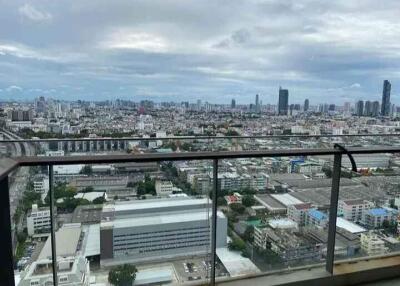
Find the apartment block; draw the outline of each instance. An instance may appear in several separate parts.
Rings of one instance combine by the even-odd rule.
[[[32,207],[32,208],[27,217],[27,228],[28,234],[29,236],[33,236],[35,234],[42,233],[46,233],[50,231],[51,224],[50,217],[50,209],[47,207],[43,208],[39,208],[35,203]]]

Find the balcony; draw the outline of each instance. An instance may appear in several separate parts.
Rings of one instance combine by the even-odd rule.
[[[166,283],[189,285],[307,285],[352,285],[397,277],[400,266],[400,257],[397,251],[374,256],[344,254],[342,238],[356,239],[357,234],[342,233],[343,221],[338,225],[338,204],[341,190],[358,192],[359,185],[342,177],[344,158],[351,158],[349,165],[357,172],[355,156],[370,154],[389,154],[400,153],[400,146],[353,147],[345,148],[340,146],[323,148],[280,149],[233,151],[208,151],[194,152],[60,156],[35,156],[33,152],[0,160],[1,215],[0,226],[2,247],[0,251],[0,285],[15,285],[15,223],[10,213],[11,187],[17,170],[27,167],[40,167],[40,173],[48,176],[48,207],[50,211],[50,233],[48,237],[39,235],[35,238],[42,249],[36,261],[30,262],[21,272],[20,282],[31,274],[30,285],[90,285],[87,274],[92,273],[96,276],[96,283],[107,285],[107,271],[117,264],[156,265],[160,268],[157,278]],[[298,196],[287,196],[288,192],[275,196],[259,200],[270,207],[267,213],[268,219],[279,225],[284,225],[283,230],[274,230],[267,238],[270,258],[280,256],[280,262],[273,265],[272,261],[267,261],[268,267],[257,271],[242,271],[239,276],[232,273],[241,267],[236,263],[247,261],[246,267],[257,260],[255,248],[251,246],[251,253],[243,261],[226,248],[222,248],[228,235],[232,241],[238,236],[235,225],[230,225],[225,211],[228,207],[221,204],[220,195],[224,188],[233,188],[233,184],[223,183],[221,174],[228,176],[229,163],[239,159],[299,158],[306,157],[331,156],[332,162],[329,185],[324,181],[324,190],[329,189],[328,197],[317,198],[327,207],[322,211],[312,208],[312,229],[302,229],[302,235],[295,239],[295,232],[287,232],[284,228],[290,227],[281,214],[280,207],[290,199],[294,202],[287,205],[298,205],[304,203]],[[85,217],[85,211],[98,208],[94,205],[82,207],[76,215],[85,225],[85,231],[81,231],[82,225],[56,222],[56,216],[68,221],[68,211],[60,215],[54,206],[60,203],[55,195],[57,187],[55,168],[62,166],[137,163],[155,163],[159,166],[167,162],[206,162],[206,173],[211,177],[210,194],[203,197],[185,201],[185,205],[190,205],[191,211],[182,212],[183,204],[170,201],[163,205],[162,199],[155,203],[151,198],[135,200],[135,208],[129,208],[128,203],[116,203],[102,207],[100,213],[95,211]],[[96,142],[105,139],[62,139],[48,140],[4,140],[10,144],[20,144],[26,148],[45,142]],[[90,258],[74,254],[89,251],[87,245],[95,246],[95,241],[99,242],[100,262],[95,259],[89,263]],[[247,137],[215,138],[186,137],[178,140],[254,140]],[[160,222],[181,224],[180,231],[160,228]],[[153,277],[143,268],[136,277],[142,281],[152,281]],[[139,226],[148,230],[137,233],[123,231],[128,227],[133,228]],[[173,265],[175,280],[167,280],[169,265]],[[176,252],[183,251],[179,257],[185,257],[185,248],[192,254],[187,258],[175,260]],[[81,276],[70,275],[71,269],[80,269]],[[314,183],[310,180],[299,183],[308,188]],[[157,208],[157,214],[146,214],[149,208]],[[100,220],[99,229],[91,224],[91,220]],[[126,138],[120,141],[154,140]],[[107,241],[111,241],[113,251],[105,247]],[[309,195],[316,196],[322,193],[312,191]],[[309,214],[299,213],[300,220]],[[176,140],[176,138],[161,138],[157,140]],[[156,260],[152,253],[160,256]],[[310,240],[315,242],[310,246]]]

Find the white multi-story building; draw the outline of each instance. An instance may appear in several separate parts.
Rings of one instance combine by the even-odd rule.
[[[50,231],[51,223],[50,211],[49,208],[40,208],[35,204],[34,204],[30,213],[28,214],[27,219],[27,227],[28,235],[31,236],[35,234],[42,233],[46,233]]]
[[[370,228],[378,228],[382,227],[385,221],[389,223],[392,223],[396,221],[398,213],[397,210],[386,208],[375,208],[366,211],[363,217],[363,223]]]
[[[156,193],[159,195],[167,195],[183,191],[179,188],[175,187],[171,181],[160,180],[156,180],[155,185]]]
[[[169,199],[142,200],[126,202],[120,202],[104,206],[100,228],[101,264],[106,265],[113,265],[123,263],[130,263],[174,258],[192,255],[203,255],[209,252],[210,243],[211,219],[210,203],[209,199],[177,198],[167,198]],[[217,213],[217,247],[225,247],[227,235],[227,219],[221,211]]]
[[[75,257],[57,257],[58,286],[90,286],[90,269],[88,260],[81,256]],[[32,263],[22,275],[19,286],[44,286],[53,285],[52,259],[42,259]]]
[[[385,245],[384,241],[379,238],[376,234],[372,233],[362,233],[361,236],[360,240],[361,244],[361,248],[369,255],[380,255],[385,254],[388,250],[385,246]]]
[[[65,224],[55,233],[57,260],[58,286],[90,286],[90,267],[89,262],[86,258],[93,249],[93,244],[89,243],[89,234],[83,233],[81,224]],[[19,286],[44,286],[53,285],[52,260],[52,253],[51,238],[48,237],[36,260],[31,264],[21,273]],[[96,254],[98,250],[94,246]],[[97,240],[93,237],[91,241]]]
[[[290,219],[296,222],[300,227],[305,226],[306,222],[306,217],[308,210],[312,208],[312,205],[309,203],[300,203],[302,204],[297,204],[289,205],[287,209],[288,217]]]
[[[302,163],[298,163],[294,165],[294,172],[297,173],[309,175],[309,174],[320,173],[322,172],[322,165],[314,162],[304,162]]]
[[[372,207],[373,207],[373,203],[366,200],[358,199],[352,199],[350,200],[340,200],[338,203],[338,215],[343,217],[344,219],[356,222],[362,221],[364,212],[368,210]]]

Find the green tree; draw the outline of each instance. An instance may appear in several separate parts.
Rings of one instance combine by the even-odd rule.
[[[83,174],[88,175],[88,176],[93,174],[93,170],[91,166],[92,165],[86,165],[81,169],[80,173]]]
[[[247,227],[245,231],[242,236],[245,241],[252,243],[254,240],[254,227],[252,226],[247,226]]]
[[[144,181],[138,183],[137,188],[137,195],[140,196],[147,194],[149,194],[156,195],[155,182],[153,179],[151,179],[149,175],[145,175],[145,177]]]
[[[239,214],[243,214],[245,210],[245,207],[242,205],[238,203],[233,203],[229,205],[230,209],[234,212]]]
[[[224,197],[218,197],[217,200],[217,205],[220,206],[226,206],[227,204],[227,203]]]
[[[251,195],[245,195],[242,199],[242,204],[247,207],[249,207],[253,206],[256,202],[253,196]]]
[[[137,270],[135,266],[133,265],[126,264],[115,267],[109,271],[108,280],[109,283],[116,286],[132,286],[134,281],[136,277]]]
[[[105,198],[103,197],[99,197],[93,200],[93,204],[102,204],[106,202]]]
[[[246,249],[246,245],[244,241],[242,239],[238,238],[234,238],[231,242],[228,243],[228,248],[229,250],[240,251],[244,251]]]
[[[94,187],[90,186],[87,187],[80,191],[83,193],[87,193],[96,191],[95,190]]]

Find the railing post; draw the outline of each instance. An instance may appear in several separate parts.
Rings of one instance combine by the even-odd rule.
[[[56,244],[55,231],[55,225],[54,216],[55,218],[54,209],[54,178],[53,165],[49,165],[49,182],[50,212],[50,216],[51,224],[50,228],[51,232],[51,245],[52,261],[53,281],[53,285],[56,286],[58,285],[57,268]]]
[[[213,178],[212,201],[212,209],[211,232],[211,266],[210,285],[213,286],[215,285],[215,280],[216,274],[215,276],[216,250],[217,227],[217,204],[218,182],[218,159],[214,159],[213,162]]]
[[[8,285],[15,286],[14,277],[13,256],[12,233],[11,223],[10,206],[9,187],[8,176],[5,176],[0,182],[0,246],[0,285]]]
[[[334,263],[335,243],[336,227],[337,213],[339,194],[340,181],[341,171],[341,164],[342,154],[337,152],[334,156],[331,193],[329,214],[329,218],[328,241],[327,248],[326,265],[326,269],[329,273],[333,274]]]

